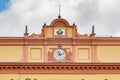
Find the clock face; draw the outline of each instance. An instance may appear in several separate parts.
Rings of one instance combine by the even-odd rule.
[[[54,58],[57,60],[63,60],[65,58],[66,54],[64,50],[62,49],[58,49],[54,51]]]

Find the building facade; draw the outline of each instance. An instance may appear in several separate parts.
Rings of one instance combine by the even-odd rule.
[[[119,65],[120,59],[120,37],[98,37],[94,36],[96,35],[94,31],[94,26],[92,27],[92,31],[90,35],[86,34],[80,34],[77,32],[77,28],[76,24],[70,25],[68,21],[63,18],[58,18],[54,19],[49,25],[44,24],[42,27],[42,31],[41,34],[37,34],[33,33],[34,34],[29,35],[27,29],[27,25],[24,35],[24,37],[0,37],[0,80],[116,80],[120,79],[120,63]]]

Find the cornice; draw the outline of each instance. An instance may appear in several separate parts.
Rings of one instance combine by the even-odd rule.
[[[120,46],[120,38],[118,37],[119,38],[115,37],[116,38],[108,37],[100,37],[102,38],[98,37],[100,38],[96,37],[91,39],[92,43],[92,45],[105,46]]]
[[[0,45],[6,45],[4,46],[15,45],[24,45],[24,40],[25,42],[24,37],[0,37]]]
[[[31,38],[17,37],[12,38],[14,37],[0,37],[0,45],[7,45],[5,46],[13,45],[17,45],[17,46],[21,45],[19,46],[24,45],[60,45],[58,44],[63,45],[77,45],[75,46],[79,45],[77,46],[82,45],[80,46],[84,45],[86,45],[93,46],[91,45],[102,46],[120,46],[120,38],[106,38],[108,37],[104,38],[96,38],[98,37],[92,38]]]
[[[49,73],[54,74],[54,73],[59,74],[120,74],[120,63],[0,63],[0,74],[21,74],[26,73],[27,75],[27,73],[31,74],[29,73],[34,74],[32,73],[37,74],[45,74]]]

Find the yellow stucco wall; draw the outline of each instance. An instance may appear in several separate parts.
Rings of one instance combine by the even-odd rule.
[[[46,37],[52,37],[53,36],[52,32],[53,34],[53,28],[47,28],[46,30],[47,34],[46,32]]]
[[[69,37],[73,37],[73,34],[72,36],[73,32],[73,29],[71,28],[67,28],[67,36]]]
[[[106,80],[104,79],[113,80],[120,80],[120,74],[20,74],[22,75],[18,74],[0,74],[0,80],[10,80],[11,79],[18,80],[19,77],[20,79],[21,80],[25,80],[27,78],[31,78],[31,80],[37,79],[38,80],[83,80],[81,79],[88,80]]]
[[[75,53],[76,62],[91,62],[91,46],[76,46],[76,55]]]
[[[29,46],[28,49],[28,62],[44,62],[44,57],[43,46]]]
[[[116,63],[120,62],[120,57],[119,59],[120,53],[120,46],[97,46],[97,56],[100,62],[118,62]],[[0,46],[0,62],[17,62],[21,60],[23,56],[23,46]],[[46,59],[47,62],[47,58],[44,57],[48,57],[47,52],[48,54],[49,49],[51,51],[52,49],[50,48],[54,48],[56,49],[59,47],[57,46],[46,46],[46,50],[44,52],[44,47],[42,46],[28,46],[28,62],[42,62],[46,61],[43,59]],[[74,50],[75,54],[74,52],[75,58],[75,62],[91,62],[91,46],[75,46],[75,52]],[[64,48],[68,48],[68,52],[70,48],[71,52],[73,49],[73,47],[71,46],[62,46],[63,50]],[[47,53],[44,53],[45,52]]]
[[[23,47],[21,46],[0,46],[0,62],[17,62],[22,58],[23,54]]]
[[[47,51],[53,52],[49,50],[54,49],[58,49],[58,46],[47,46]],[[60,48],[64,49],[68,49],[72,50],[72,46],[63,46]]]
[[[120,62],[120,46],[97,46],[97,56],[100,62],[112,62],[110,63],[115,62]]]

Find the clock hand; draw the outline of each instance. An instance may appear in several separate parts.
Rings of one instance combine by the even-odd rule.
[[[61,56],[61,54],[58,50],[58,55]]]
[[[62,55],[60,52],[60,57]]]

